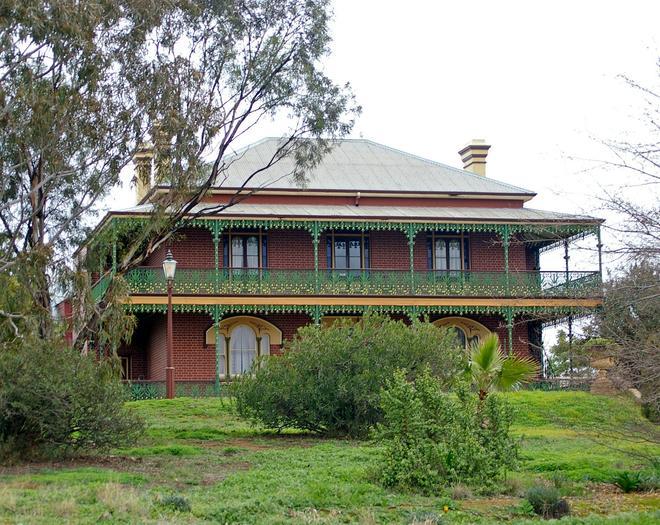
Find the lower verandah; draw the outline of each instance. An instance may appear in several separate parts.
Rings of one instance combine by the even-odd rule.
[[[222,318],[225,325],[221,338],[220,372],[222,380],[226,379],[224,350],[229,336],[230,354],[230,375],[235,376],[248,369],[257,354],[277,355],[282,353],[282,343],[293,337],[298,329],[313,322],[311,317],[302,313],[233,315]],[[175,377],[178,382],[212,383],[216,380],[216,356],[215,333],[212,318],[207,314],[174,312],[173,317],[173,340]],[[130,344],[122,346],[118,351],[121,358],[124,378],[129,380],[164,381],[166,357],[166,316],[162,314],[137,314],[138,323]],[[504,350],[508,347],[506,319],[498,316],[466,316],[462,317],[434,315],[428,320],[434,322],[444,319],[441,323],[458,328],[457,335],[460,339],[469,340],[487,331],[497,332]],[[540,327],[538,321],[514,318],[512,347],[515,354],[525,356],[537,356],[540,345]],[[408,317],[394,315],[391,317],[408,322]],[[329,323],[332,318],[321,320]]]

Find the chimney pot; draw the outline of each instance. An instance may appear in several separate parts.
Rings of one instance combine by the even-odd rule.
[[[463,169],[482,176],[486,176],[486,157],[491,146],[487,144],[484,139],[473,139],[471,143],[467,145],[458,152],[463,162]]]

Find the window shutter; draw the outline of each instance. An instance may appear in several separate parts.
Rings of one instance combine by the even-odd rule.
[[[326,250],[327,268],[330,269],[332,268],[332,236],[330,235],[326,235]]]
[[[365,259],[363,263],[365,269],[369,269],[370,267],[370,261],[369,248],[370,244],[369,241],[369,237],[370,236],[366,235],[363,237],[364,243],[364,259]]]
[[[470,266],[469,245],[469,238],[465,236],[463,240],[464,244],[463,249],[464,259],[463,263],[464,265],[463,269],[465,270],[469,270]]]
[[[264,269],[268,267],[267,248],[267,237],[266,235],[262,235],[262,264],[261,264]]]
[[[427,235],[427,267],[428,271],[433,269],[433,239],[431,234]]]

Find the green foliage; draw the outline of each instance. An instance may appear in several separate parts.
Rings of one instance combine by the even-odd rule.
[[[189,501],[184,497],[180,495],[168,495],[162,497],[158,500],[158,504],[163,507],[171,509],[180,512],[184,512],[186,513],[191,511],[191,506]]]
[[[660,263],[655,259],[640,260],[628,267],[624,268],[604,284],[604,306],[596,312],[593,323],[590,329],[593,335],[609,339],[615,342],[615,367],[610,374],[624,387],[634,387],[641,392],[646,416],[653,421],[660,421],[660,391],[657,378],[660,374],[660,361],[657,356],[660,343]]]
[[[570,508],[567,500],[561,498],[560,494],[557,488],[545,485],[539,485],[529,489],[526,494],[526,499],[530,504],[535,513],[545,518],[560,518],[570,513]]]
[[[426,371],[413,382],[407,381],[403,372],[397,371],[381,395],[381,404],[384,414],[384,422],[377,427],[376,438],[386,447],[379,479],[385,486],[418,490],[430,494],[435,493],[443,486],[462,483],[483,487],[489,486],[501,480],[506,472],[516,464],[518,447],[510,432],[513,412],[503,398],[492,395],[481,402],[463,386],[459,386],[455,396],[442,391],[442,385]]]
[[[99,361],[93,356],[85,356],[69,348],[52,346],[45,343],[34,347],[21,346],[0,352],[0,456],[57,456],[79,451],[102,450],[132,442],[140,433],[142,428],[141,420],[123,406],[124,398],[116,364],[108,360]]]
[[[642,476],[640,472],[628,471],[622,471],[615,475],[612,482],[625,493],[635,492],[641,489],[643,482]]]
[[[514,355],[506,356],[502,352],[497,334],[492,332],[482,341],[473,346],[470,356],[469,371],[473,382],[479,393],[480,398],[484,399],[490,392],[512,390],[524,383],[531,381],[538,374],[538,365],[533,359]]]
[[[539,525],[539,517],[526,519],[525,510],[509,498],[482,498],[477,490],[444,512],[445,497],[426,496],[387,489],[374,480],[374,473],[382,457],[382,448],[372,442],[322,438],[303,432],[288,431],[278,435],[261,428],[252,427],[235,415],[232,400],[182,398],[171,400],[128,402],[128,408],[146,420],[147,432],[139,447],[166,447],[174,443],[200,448],[200,454],[193,456],[162,456],[132,459],[129,451],[112,451],[112,457],[100,457],[97,468],[79,468],[74,461],[42,469],[36,464],[5,469],[0,477],[0,523],[95,523],[101,521],[123,523],[232,523],[270,525],[289,523],[336,523],[421,524],[428,520],[442,523]],[[538,464],[554,461],[554,455],[563,460],[561,467],[572,481],[575,471],[606,470],[609,482],[621,461],[629,471],[635,468],[618,449],[627,445],[624,437],[614,438],[606,448],[576,437],[576,432],[585,432],[595,416],[615,426],[623,420],[641,421],[632,401],[580,393],[546,393],[522,391],[503,395],[517,410],[518,433],[533,435],[520,443],[523,460],[517,473],[507,476],[505,483],[520,479],[520,485],[506,494],[519,496],[539,479]],[[587,495],[559,492],[570,497],[579,517],[564,517],[561,525],[655,525],[660,517],[656,494],[637,494],[618,499],[616,505],[609,505],[612,486],[592,485]],[[178,494],[189,500],[194,513],[182,513],[159,505],[156,495]],[[116,503],[98,497],[98,491],[106,485],[116,487]],[[565,413],[572,416],[570,430],[560,426],[554,418]],[[240,449],[228,457],[226,446]],[[84,466],[95,461],[85,457]],[[499,492],[500,483],[492,491]]]
[[[558,377],[568,375],[572,367],[574,373],[581,375],[585,375],[589,370],[590,358],[587,351],[596,343],[592,342],[588,343],[583,339],[575,337],[570,345],[567,333],[563,330],[559,330],[557,336],[557,343],[550,348],[548,357],[546,371],[547,375],[551,377]],[[604,339],[595,338],[600,341],[605,341]]]
[[[428,323],[416,322],[409,326],[389,318],[367,315],[358,323],[339,322],[325,328],[313,326],[303,327],[291,342],[286,345],[284,355],[263,361],[252,375],[242,376],[233,386],[238,412],[242,416],[271,428],[281,429],[289,427],[336,435],[365,436],[371,426],[382,419],[380,400],[381,390],[397,368],[405,368],[412,379],[428,366],[444,389],[454,384],[465,364],[463,352],[456,347],[452,335]]]

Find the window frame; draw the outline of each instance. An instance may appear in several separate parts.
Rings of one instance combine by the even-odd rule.
[[[131,356],[119,356],[120,360],[120,373],[122,381],[130,381],[132,377],[132,361]]]
[[[265,243],[267,236],[261,229],[257,231],[229,232],[224,234],[226,245],[226,257],[223,256],[225,269],[233,270],[263,270],[267,268],[267,246]],[[247,260],[248,256],[247,249],[247,237],[257,237],[257,254],[258,264],[255,268],[247,266]],[[243,266],[237,267],[233,265],[234,254],[233,251],[233,239],[236,237],[241,238],[243,254],[242,253]]]
[[[336,232],[333,230],[326,234],[330,245],[330,270],[341,272],[352,272],[369,270],[370,264],[370,256],[369,252],[370,248],[366,245],[370,242],[368,233],[362,232],[357,233],[349,232]],[[335,240],[344,238],[348,240],[356,237],[360,239],[360,264],[359,268],[352,268],[347,266],[346,268],[336,268]],[[347,244],[346,256],[347,264],[350,260],[350,251]]]
[[[431,269],[435,272],[462,272],[470,270],[471,257],[470,241],[469,236],[462,232],[459,234],[450,234],[439,232],[431,232],[430,236],[431,252]],[[449,242],[454,239],[458,239],[460,248],[460,269],[450,269],[450,258]],[[441,269],[437,268],[436,240],[443,240],[445,243],[445,249],[446,269]]]

